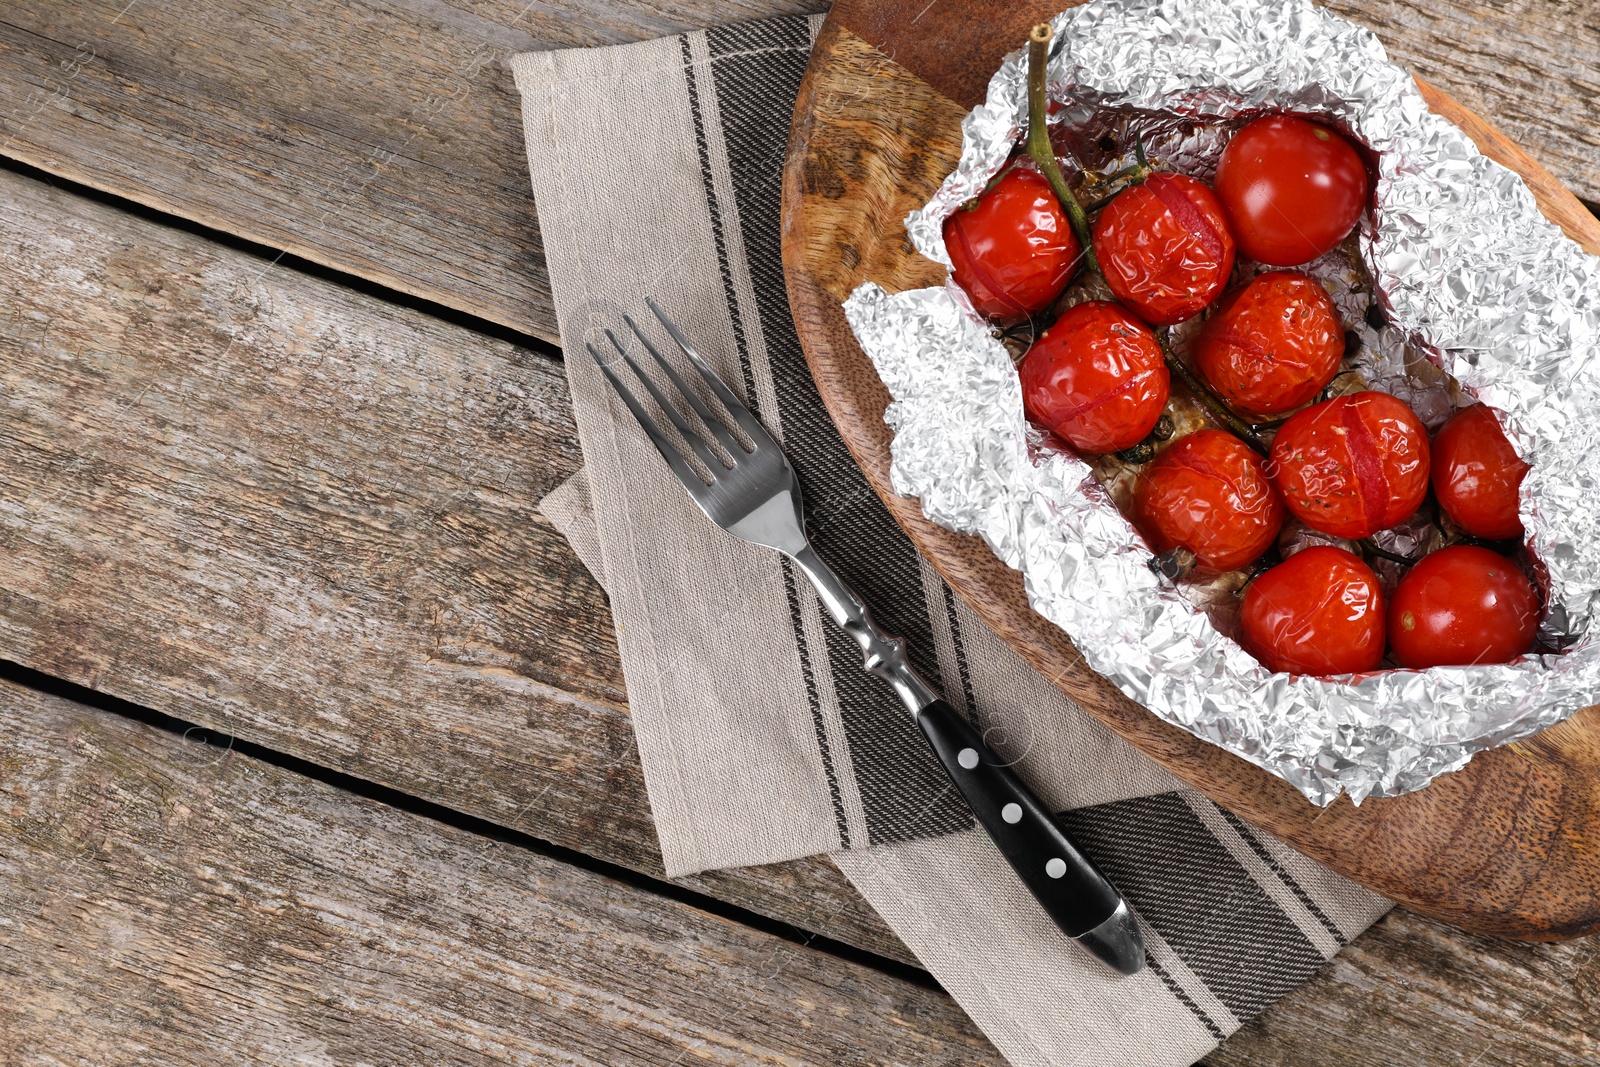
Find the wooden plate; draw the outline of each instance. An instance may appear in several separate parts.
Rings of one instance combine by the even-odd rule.
[[[889,396],[847,326],[839,302],[868,278],[893,291],[942,283],[944,269],[919,256],[905,240],[902,219],[931,195],[960,155],[960,118],[978,101],[1003,55],[1023,42],[1028,26],[1060,10],[1063,0],[908,0],[840,0],[820,32],[796,108],[784,180],[783,251],[794,318],[819,389],[848,447],[900,524],[962,598],[1033,665],[1082,706],[1154,759],[1222,805],[1345,875],[1417,910],[1471,930],[1524,939],[1556,941],[1600,927],[1600,708],[1591,708],[1534,738],[1478,755],[1467,767],[1405,797],[1317,809],[1284,781],[1155,717],[1086,666],[1067,635],[1028,608],[1020,575],[1001,564],[983,543],[925,521],[917,501],[895,496],[888,483],[890,434],[882,418]],[[1437,90],[1420,85],[1431,107],[1470,134],[1484,152],[1523,175],[1546,215],[1589,251],[1600,255],[1600,224],[1568,191],[1502,134]]]

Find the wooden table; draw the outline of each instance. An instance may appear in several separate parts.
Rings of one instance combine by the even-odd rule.
[[[8,0],[0,25],[0,659],[0,1064],[999,1063],[991,1047],[824,859],[664,881],[633,743],[605,597],[533,504],[580,465],[506,57],[516,51],[606,43],[818,6],[817,0],[664,0],[638,5],[487,0],[212,0]],[[1206,1061],[1215,1065],[1578,1064],[1600,1060],[1600,963],[1590,942],[1535,946],[1491,942],[1397,912]],[[1600,200],[1600,0],[1342,0],[1332,6],[1373,26],[1397,58],[1500,126],[1593,205]]]

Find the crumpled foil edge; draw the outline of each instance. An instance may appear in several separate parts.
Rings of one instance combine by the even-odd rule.
[[[930,521],[982,537],[1006,564],[1021,571],[1033,607],[1068,633],[1091,667],[1156,714],[1281,776],[1318,804],[1403,794],[1465,764],[1474,753],[1542,730],[1588,705],[1600,682],[1600,651],[1589,632],[1600,576],[1594,489],[1600,482],[1600,266],[1543,217],[1521,178],[1483,155],[1459,129],[1430,112],[1410,75],[1390,62],[1373,33],[1303,0],[1100,0],[1058,15],[1048,82],[1062,122],[1112,109],[1174,114],[1202,121],[1237,120],[1279,109],[1322,114],[1379,154],[1375,217],[1362,223],[1360,250],[1390,319],[1402,336],[1498,413],[1510,439],[1533,468],[1522,486],[1522,510],[1531,549],[1550,574],[1546,636],[1569,643],[1561,655],[1529,655],[1512,664],[1388,671],[1336,680],[1270,673],[1146,567],[1149,549],[1077,456],[1046,448],[1026,421],[1011,357],[954,285],[892,294],[868,281],[845,302],[846,318],[894,398],[885,418],[895,432],[891,476],[895,492],[919,498]],[[990,82],[987,101],[964,119],[962,160],[928,205],[906,218],[907,233],[920,252],[948,266],[941,225],[952,210],[979,192],[1010,156],[1026,121],[1025,58],[1010,55]]]

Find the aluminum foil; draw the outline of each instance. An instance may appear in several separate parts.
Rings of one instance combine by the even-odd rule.
[[[1587,706],[1600,687],[1600,651],[1591,632],[1600,572],[1595,488],[1600,478],[1600,266],[1544,219],[1520,178],[1482,155],[1459,129],[1430,113],[1409,74],[1391,63],[1372,32],[1301,0],[1100,0],[1058,15],[1049,78],[1057,143],[1112,120],[1151,131],[1153,152],[1171,169],[1209,177],[1228,131],[1261,113],[1284,110],[1321,115],[1378,154],[1377,210],[1354,243],[1377,294],[1333,259],[1314,264],[1350,325],[1365,330],[1362,370],[1371,385],[1408,398],[1433,427],[1473,396],[1491,405],[1531,470],[1522,487],[1522,511],[1532,551],[1549,571],[1549,609],[1541,643],[1563,653],[1529,655],[1509,665],[1396,670],[1330,680],[1271,673],[1220,631],[1184,590],[1162,582],[1145,566],[1151,551],[1078,456],[1049,448],[1024,418],[1018,379],[1007,351],[954,285],[890,294],[869,281],[845,302],[847,318],[895,399],[885,417],[895,432],[892,475],[895,491],[920,498],[925,515],[948,528],[981,536],[1007,564],[1022,571],[1033,607],[1070,635],[1091,666],[1156,714],[1283,777],[1317,803],[1402,794],[1464,764],[1478,751],[1532,734]],[[990,83],[987,102],[966,116],[961,161],[929,204],[906,218],[908,234],[922,254],[950,266],[940,233],[944,218],[983,187],[1013,152],[1026,123],[1025,57],[1009,56]],[[1358,312],[1376,294],[1393,325],[1380,334],[1361,325]],[[1450,380],[1406,371],[1407,351],[1423,354],[1455,379]]]

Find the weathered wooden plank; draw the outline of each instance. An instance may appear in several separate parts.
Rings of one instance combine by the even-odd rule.
[[[0,1062],[227,1064],[670,1064],[999,1064],[1003,1061],[947,995],[545,857],[408,814],[223,750],[0,682]]]
[[[1579,196],[1593,203],[1600,200],[1600,133],[1592,119],[1600,110],[1600,2],[1593,0],[1457,0],[1443,4],[1429,0],[1317,0],[1329,8],[1374,29],[1393,59],[1482,117],[1521,146]]]
[[[553,341],[555,325],[522,151],[517,101],[502,61],[515,51],[639,39],[690,26],[825,8],[825,0],[682,0],[661,4],[528,5],[522,0],[477,0],[470,7],[409,0],[351,6],[334,0],[222,0],[204,5],[126,4],[124,0],[12,0],[0,16],[0,154]],[[1333,7],[1374,27],[1394,56],[1510,134],[1581,196],[1600,201],[1599,137],[1591,120],[1600,106],[1600,0],[1494,3],[1477,0],[1336,0]]]
[[[580,464],[560,365],[543,356],[292,272],[2,171],[0,175],[0,427],[0,657],[655,875],[662,870],[628,717],[610,617],[601,591],[533,505]],[[907,952],[825,859],[714,874],[691,880],[698,888],[805,928],[904,959]]]
[[[1556,945],[1519,944],[1470,936],[1399,909],[1342,952],[1327,969],[1206,1057],[1210,1067],[1389,1067],[1393,1065],[1434,1065],[1456,1067],[1589,1067],[1600,1062],[1600,943],[1593,938]]]
[[[677,0],[649,5],[478,0],[466,4],[413,0],[351,4],[335,0],[217,0],[203,4],[128,3],[124,0],[8,0],[0,14],[0,153],[87,184],[554,341],[554,316],[527,176],[517,99],[504,61],[514,52],[648,39],[692,27],[819,9],[819,0]]]

